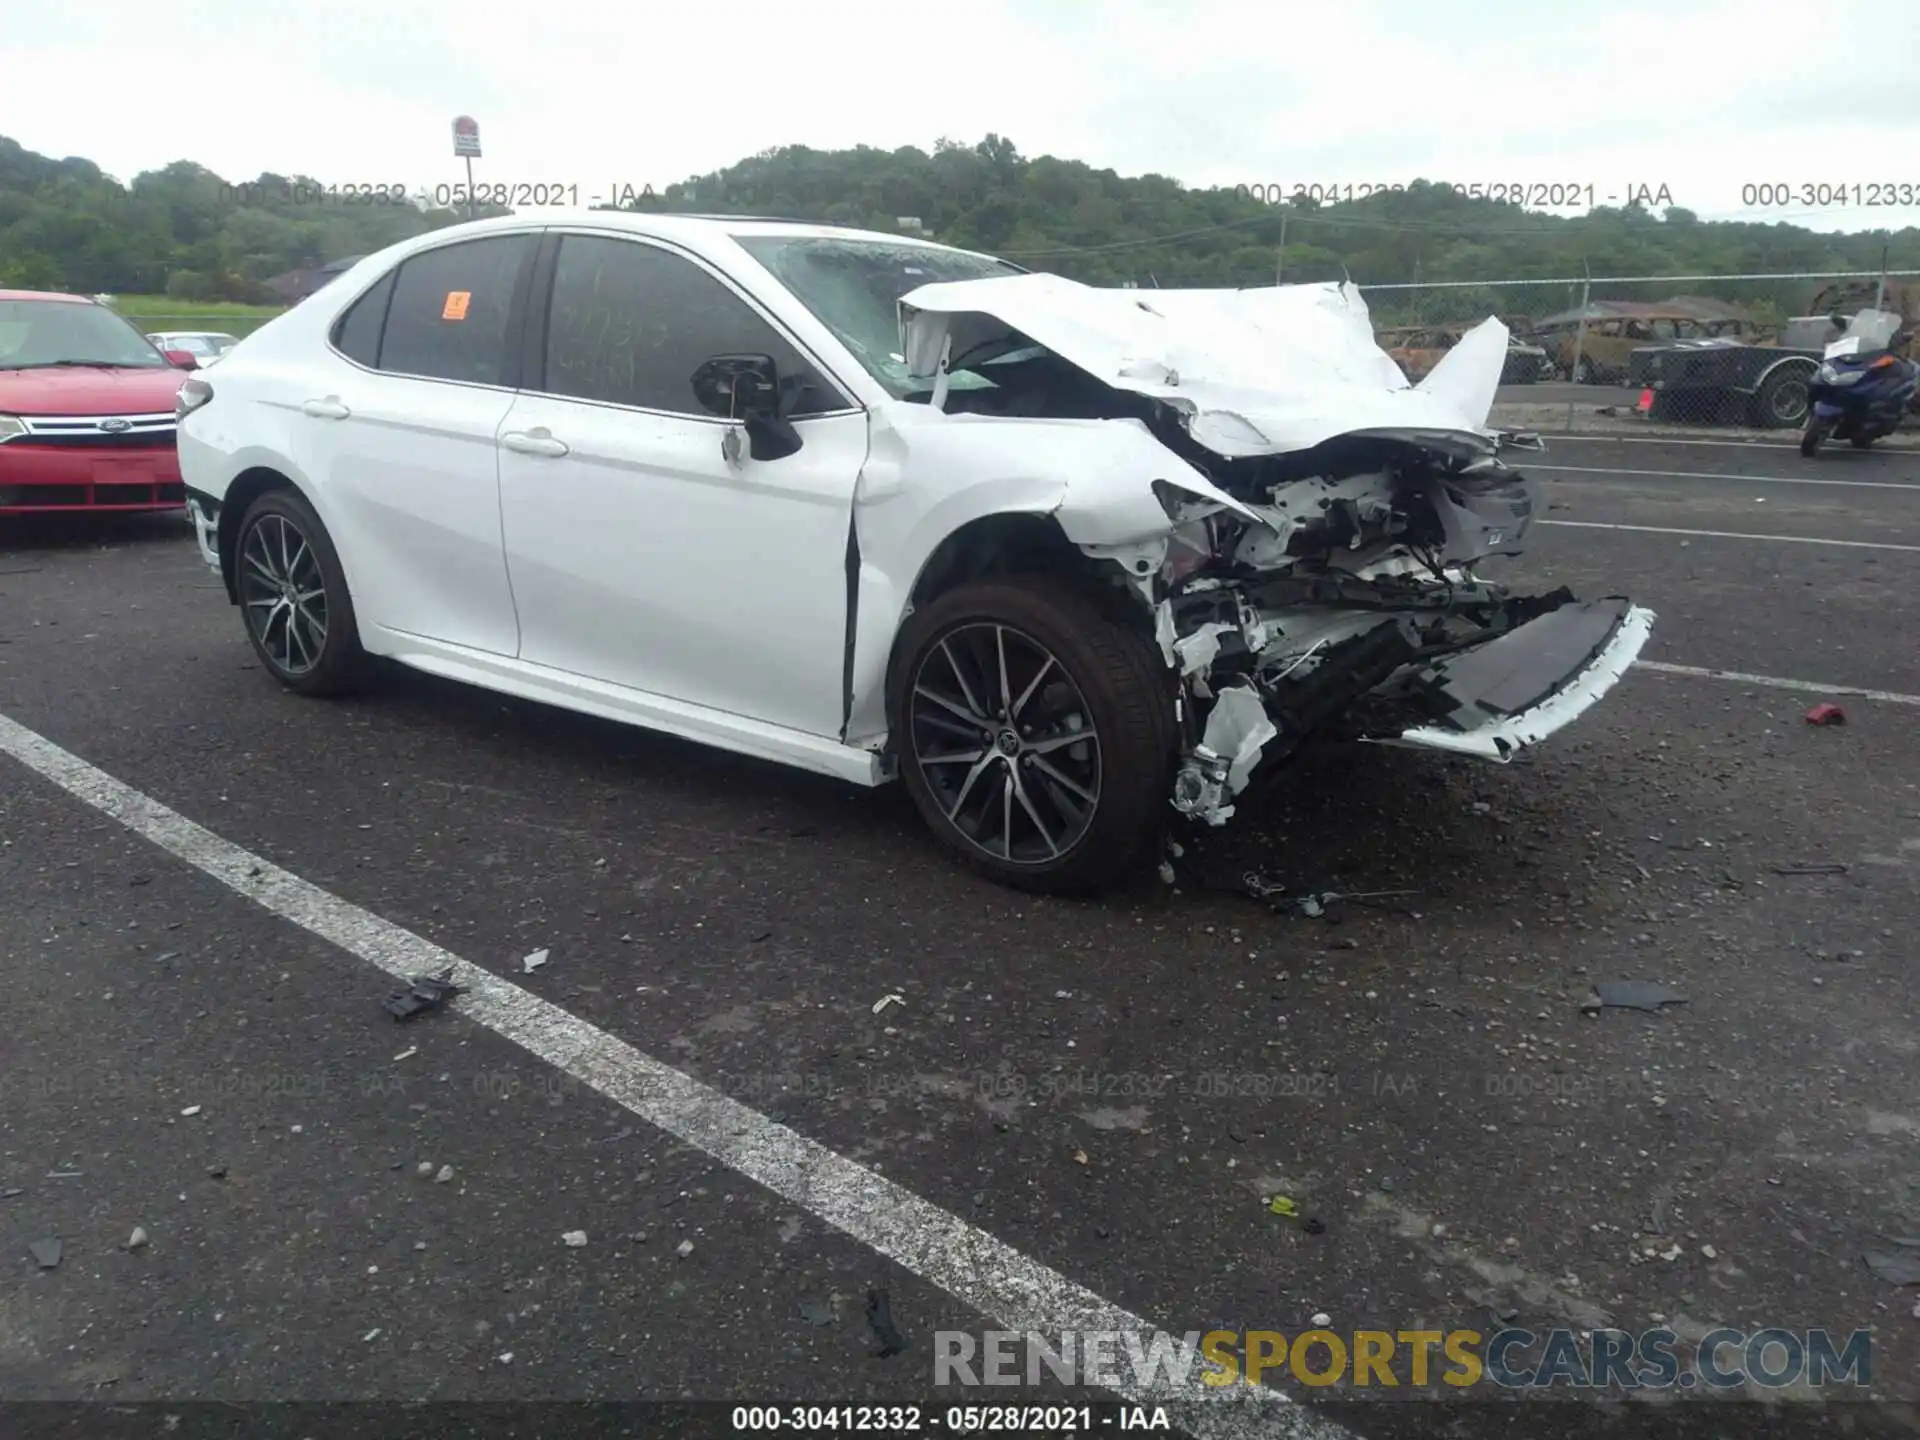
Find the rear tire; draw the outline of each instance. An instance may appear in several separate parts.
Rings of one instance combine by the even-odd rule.
[[[1808,379],[1813,372],[1811,368],[1795,366],[1773,372],[1759,388],[1753,400],[1753,419],[1759,428],[1781,429],[1798,427],[1808,422],[1811,414],[1811,399],[1808,392]]]
[[[248,638],[264,668],[284,686],[304,696],[323,697],[348,693],[364,679],[368,661],[359,641],[352,602],[338,555],[324,526],[310,504],[296,490],[280,489],[261,494],[244,515],[234,546],[235,585]]]
[[[1850,443],[1854,449],[1867,450],[1872,446],[1876,437],[1870,435],[1850,437]]]
[[[1108,889],[1141,875],[1157,860],[1168,823],[1176,745],[1173,676],[1141,624],[1130,624],[1085,585],[1035,574],[962,585],[914,612],[901,629],[889,678],[889,714],[901,775],[917,809],[941,842],[979,873],[1014,888],[1045,893],[1085,893]]]

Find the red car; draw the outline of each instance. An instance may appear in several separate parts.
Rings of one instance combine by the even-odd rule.
[[[47,292],[0,290],[0,516],[44,512],[160,511],[184,508],[185,498],[175,445],[175,394],[197,363],[188,352],[161,352],[117,312],[84,297]]]

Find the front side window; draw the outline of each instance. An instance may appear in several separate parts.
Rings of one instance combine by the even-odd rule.
[[[846,408],[844,399],[776,328],[721,281],[689,259],[655,245],[603,236],[569,235],[561,239],[553,281],[541,390],[554,395],[682,414],[708,415],[694,393],[691,376],[706,359],[729,354],[770,354],[781,376],[800,375],[808,384],[793,412],[794,418]]]
[[[17,299],[0,301],[0,371],[63,367],[166,368],[169,362],[149,340],[123,318],[99,305],[72,301]]]
[[[407,375],[488,385],[511,385],[515,369],[514,302],[522,270],[537,240],[534,235],[510,235],[467,241],[431,250],[402,261],[395,278],[375,363],[380,370]]]
[[[733,237],[849,349],[859,363],[897,399],[930,387],[931,380],[909,376],[901,349],[898,300],[921,285],[1017,275],[1020,267],[992,257],[920,244],[833,236],[774,236],[738,234]],[[954,385],[989,382],[957,372],[949,378]]]

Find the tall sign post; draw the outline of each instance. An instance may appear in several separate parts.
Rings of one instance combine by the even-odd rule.
[[[464,158],[466,163],[468,220],[472,221],[476,216],[472,160],[481,156],[481,149],[477,121],[469,116],[458,116],[452,123],[454,153],[457,158]]]

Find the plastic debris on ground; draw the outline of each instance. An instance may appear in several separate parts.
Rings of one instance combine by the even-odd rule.
[[[411,1020],[421,1014],[440,1009],[455,996],[465,993],[465,989],[452,983],[452,967],[437,974],[415,977],[407,989],[392,992],[383,1003],[383,1007],[400,1022]]]
[[[586,1232],[577,1230],[564,1233],[561,1238],[564,1244],[569,1248],[581,1248],[587,1245],[588,1239]]]
[[[546,947],[530,953],[522,959],[523,973],[531,973],[539,969],[547,963],[551,952]]]
[[[896,1004],[905,1005],[905,997],[894,992],[883,996],[872,1005],[872,1013],[878,1015],[891,1005]]]
[[[807,1299],[799,1302],[797,1309],[801,1319],[811,1326],[824,1327],[831,1325],[835,1319],[835,1312],[830,1300]]]
[[[41,1269],[53,1269],[60,1264],[64,1251],[63,1242],[57,1238],[49,1238],[33,1242],[28,1249]]]
[[[884,1289],[870,1289],[866,1301],[866,1314],[869,1327],[880,1346],[875,1358],[886,1358],[903,1352],[908,1348],[906,1340],[895,1324],[891,1316],[888,1292]]]
[[[1846,721],[1845,713],[1839,706],[1831,703],[1821,703],[1811,708],[1806,714],[1805,719],[1808,724],[1820,726],[1844,725]]]
[[[1591,1012],[1607,1008],[1626,1008],[1658,1013],[1664,1006],[1689,1003],[1687,998],[1658,983],[1639,981],[1608,981],[1595,983],[1592,996],[1581,1004],[1580,1009]]]
[[[148,1245],[150,1239],[143,1227],[135,1227],[126,1243],[126,1247],[129,1251],[140,1249]]]
[[[1271,1213],[1296,1223],[1306,1234],[1322,1234],[1326,1226],[1317,1217],[1301,1215],[1293,1198],[1283,1195],[1276,1195],[1267,1200],[1267,1209]]]

